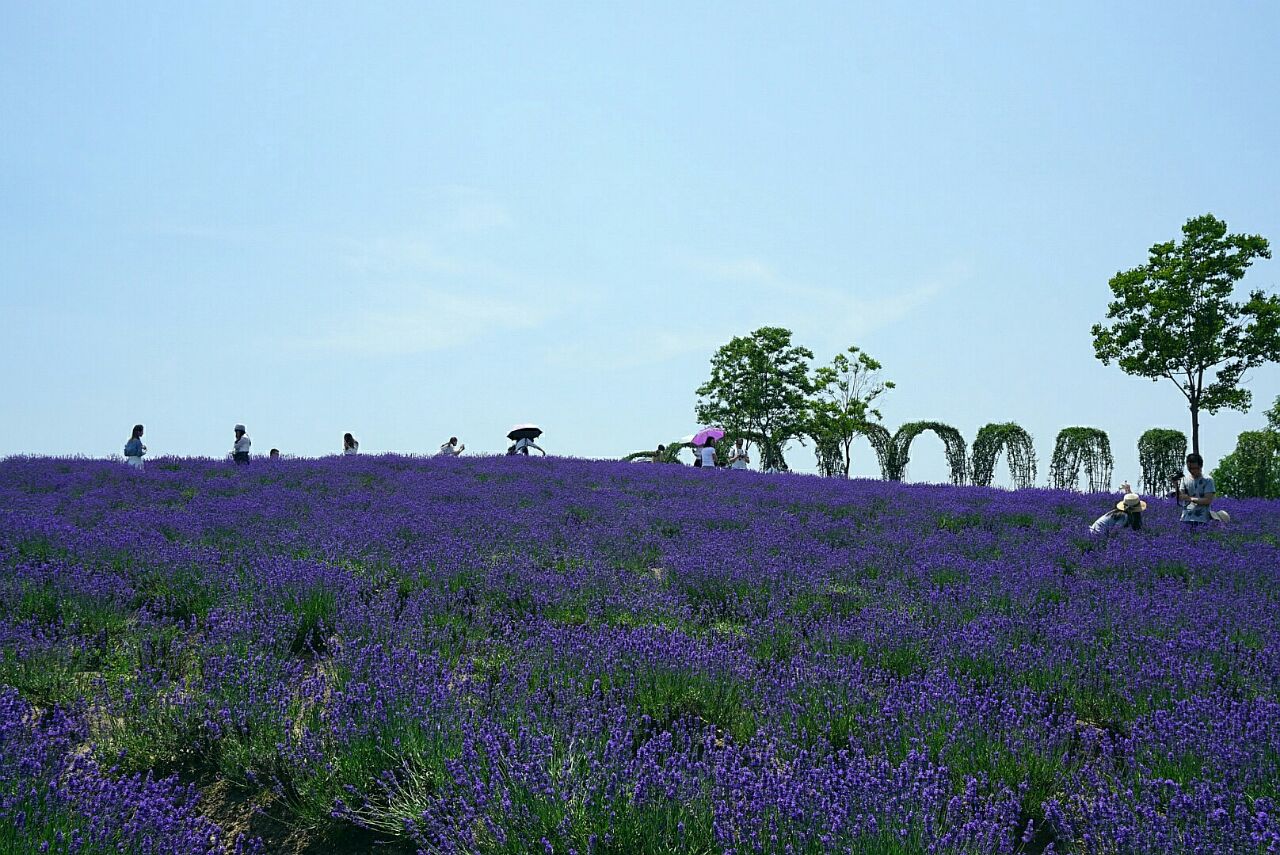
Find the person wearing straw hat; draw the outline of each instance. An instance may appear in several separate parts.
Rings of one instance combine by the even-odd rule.
[[[1131,490],[1130,485],[1126,482],[1120,486],[1124,496],[1115,506],[1092,523],[1089,530],[1091,534],[1099,536],[1109,536],[1112,530],[1122,528],[1138,531],[1142,529],[1142,515],[1147,508],[1147,503]]]
[[[232,456],[236,464],[243,465],[247,465],[250,460],[251,439],[247,436],[245,425],[241,424],[237,424],[234,428],[235,440],[233,445]]]

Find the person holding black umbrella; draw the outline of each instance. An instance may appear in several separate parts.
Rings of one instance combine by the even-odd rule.
[[[528,457],[530,448],[538,450],[544,457],[547,453],[533,441],[542,434],[541,428],[531,424],[516,425],[507,435],[508,439],[512,440],[513,444],[507,451],[508,456],[521,454]]]

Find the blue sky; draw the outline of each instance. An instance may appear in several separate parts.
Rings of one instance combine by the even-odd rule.
[[[370,450],[431,451],[452,433],[476,451],[500,451],[511,422],[541,422],[550,452],[615,457],[693,431],[693,398],[715,346],[764,324],[787,326],[823,360],[854,342],[881,360],[898,387],[882,405],[888,427],[921,417],[952,422],[969,438],[987,421],[1017,420],[1036,435],[1043,479],[1056,431],[1080,423],[1110,431],[1120,477],[1138,477],[1135,440],[1147,426],[1189,427],[1179,392],[1098,364],[1087,331],[1105,312],[1108,278],[1203,211],[1280,242],[1280,188],[1275,151],[1280,132],[1280,8],[1270,4],[903,4],[285,4],[0,4],[0,355],[5,365],[0,452],[118,454],[134,421],[146,422],[151,453],[224,455],[234,422],[246,422],[257,447],[308,455],[334,452],[348,429]],[[1255,412],[1207,418],[1202,437],[1210,466],[1280,391],[1280,368],[1254,371]],[[944,479],[941,443],[924,436],[913,454],[912,479]],[[1277,291],[1280,261],[1257,264],[1244,284]],[[856,473],[875,472],[871,451],[860,445]],[[793,449],[793,464],[812,467],[811,450]]]

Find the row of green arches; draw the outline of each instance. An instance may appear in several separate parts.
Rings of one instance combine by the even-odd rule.
[[[883,479],[901,481],[906,477],[912,443],[924,432],[934,433],[943,443],[952,483],[991,486],[1001,453],[1005,458],[1015,490],[1035,486],[1038,467],[1032,437],[1026,430],[1013,422],[988,424],[979,430],[970,449],[957,428],[937,421],[918,421],[905,424],[892,434],[882,425],[867,422],[859,431],[874,449]],[[1110,490],[1114,462],[1107,432],[1091,427],[1067,427],[1058,433],[1049,469],[1049,486],[1058,489],[1076,489],[1083,473],[1086,491],[1094,492]],[[1139,460],[1142,471],[1142,490],[1149,495],[1162,491],[1171,474],[1181,469],[1187,446],[1186,435],[1176,430],[1156,428],[1146,431],[1138,441]],[[819,467],[823,474],[834,474],[839,470],[832,459],[824,461],[823,449],[818,449]],[[660,462],[673,462],[684,445],[676,443],[666,447]],[[656,452],[636,452],[623,460],[656,459]]]

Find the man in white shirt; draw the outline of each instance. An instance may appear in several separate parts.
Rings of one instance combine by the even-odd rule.
[[[459,444],[457,437],[451,437],[448,441],[440,446],[439,455],[442,456],[455,457],[461,454],[465,449],[465,444]]]
[[[244,424],[236,424],[234,429],[235,439],[233,446],[232,455],[234,462],[241,465],[247,465],[250,460],[251,441],[246,432]]]

